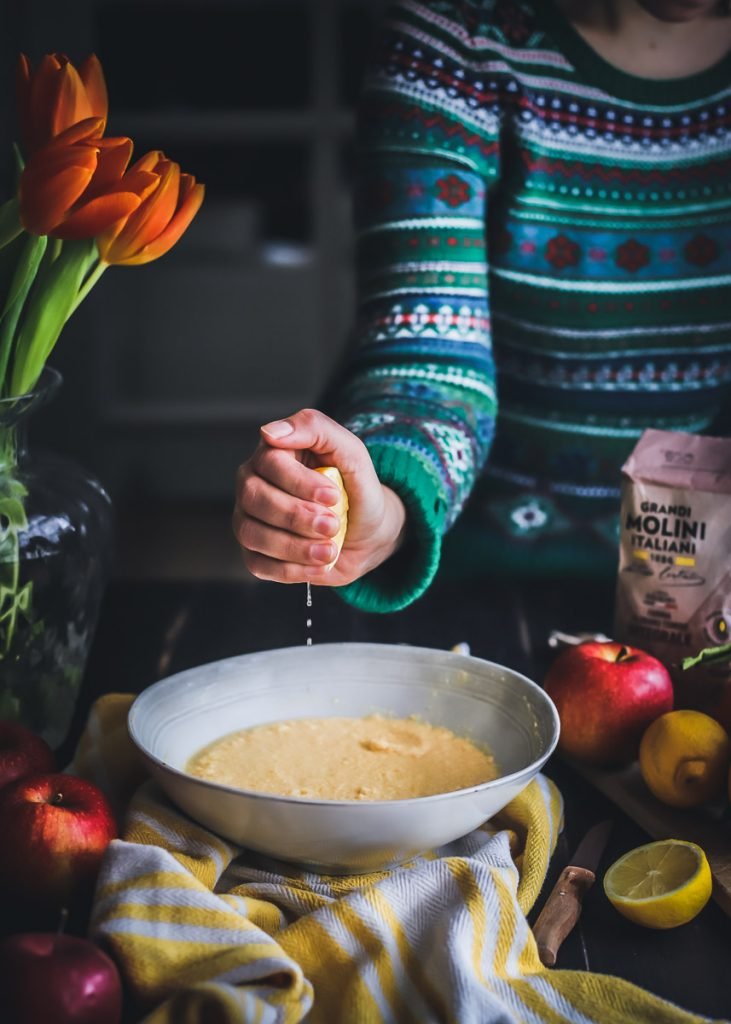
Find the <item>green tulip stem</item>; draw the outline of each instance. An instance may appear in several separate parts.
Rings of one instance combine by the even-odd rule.
[[[0,562],[0,663],[10,652],[19,614],[27,612],[31,597],[32,583],[22,584],[20,576],[20,534],[28,526],[24,501],[27,493],[25,487],[15,475],[17,455],[16,426],[0,427],[0,520],[3,524],[2,535],[3,558]]]
[[[94,268],[88,275],[79,290],[76,299],[69,316],[77,309],[87,296],[109,265],[100,260]]]
[[[19,216],[19,202],[15,197],[3,203],[0,207],[0,249],[9,244],[23,232],[23,228]]]
[[[65,242],[59,256],[46,262],[28,299],[15,347],[9,393],[23,396],[34,387],[65,324],[79,303],[80,294],[89,288],[89,268],[93,267],[98,257],[94,240]]]

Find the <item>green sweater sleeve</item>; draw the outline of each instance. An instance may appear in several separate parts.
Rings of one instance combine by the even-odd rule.
[[[392,5],[363,88],[358,115],[358,156],[355,195],[357,298],[355,325],[348,360],[331,393],[338,395],[331,414],[364,440],[382,482],[398,493],[407,508],[407,533],[403,548],[377,570],[338,591],[345,600],[364,610],[385,612],[403,608],[426,590],[438,567],[443,533],[454,523],[488,454],[493,435],[496,401],[489,318],[486,249],[486,194],[499,169],[499,114],[489,104],[469,102],[475,88],[487,88],[477,80],[457,5],[438,3]],[[439,75],[457,85],[456,89],[439,86]]]
[[[398,552],[375,570],[349,585],[338,589],[338,593],[349,603],[367,612],[383,612],[401,610],[425,592],[439,567],[441,541],[447,509],[446,503],[440,492],[439,482],[428,462],[410,452],[391,445],[381,445],[374,443],[369,450],[380,481],[398,492],[407,510],[407,531],[403,546]]]

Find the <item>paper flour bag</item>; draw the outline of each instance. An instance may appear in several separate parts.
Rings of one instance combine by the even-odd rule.
[[[683,658],[731,640],[731,439],[649,429],[644,432],[623,467],[620,534],[620,552],[616,593],[614,635],[621,642],[646,650],[664,662],[672,674],[676,692],[676,707],[695,707],[713,714],[718,706],[731,699],[731,663],[703,663],[685,672],[680,668]]]

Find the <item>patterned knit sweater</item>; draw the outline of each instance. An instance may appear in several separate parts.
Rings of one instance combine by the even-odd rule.
[[[483,573],[592,571],[616,566],[620,467],[645,427],[721,434],[718,418],[731,379],[731,58],[688,78],[658,81],[625,74],[596,54],[549,0],[400,0],[389,9],[362,95],[359,116],[359,174],[356,188],[358,299],[354,344],[332,411],[367,443],[380,479],[401,494],[409,514],[408,541],[397,556],[339,593],[366,611],[388,611],[403,607],[426,590],[439,564],[443,536],[461,514],[451,555]]]

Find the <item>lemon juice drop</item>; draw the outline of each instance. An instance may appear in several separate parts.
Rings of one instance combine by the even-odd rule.
[[[312,646],[312,639],[310,632],[312,625],[312,619],[308,616],[306,620],[307,635],[306,640],[306,646]],[[309,581],[306,584],[306,606],[308,609],[312,607],[312,602],[311,585]]]

